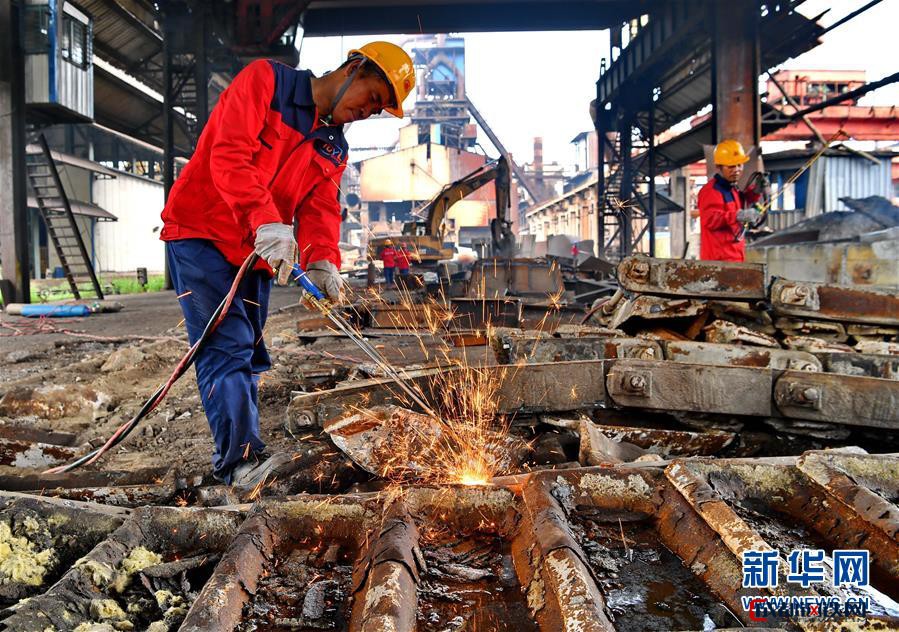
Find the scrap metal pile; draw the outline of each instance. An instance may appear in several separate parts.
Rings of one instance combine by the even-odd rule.
[[[236,490],[169,468],[42,475],[39,469],[72,459],[74,435],[0,425],[0,523],[0,630],[106,632],[113,630],[434,630],[707,630],[759,626],[783,630],[899,629],[899,456],[899,439],[899,296],[897,292],[770,280],[763,266],[630,258],[619,265],[620,291],[588,312],[566,307],[551,273],[525,263],[481,267],[477,293],[439,301],[410,291],[396,305],[366,297],[349,310],[361,332],[428,406],[425,411],[374,364],[362,362],[351,340],[311,311],[269,344],[277,364],[289,365],[292,387],[283,430],[298,452],[290,468],[256,490]],[[796,615],[760,623],[744,602],[756,595],[867,599],[867,616],[832,620]],[[832,585],[834,550],[870,550],[870,586]],[[780,562],[777,587],[743,588],[743,553],[774,550]],[[786,580],[787,560],[796,549],[823,549],[825,580],[806,587]],[[549,296],[522,296],[521,287],[551,286]]]

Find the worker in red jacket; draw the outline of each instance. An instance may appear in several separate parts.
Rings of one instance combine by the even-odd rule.
[[[410,253],[406,244],[401,244],[399,249],[397,252],[397,268],[401,277],[410,275]]]
[[[717,145],[714,152],[714,160],[717,171],[712,179],[701,188],[698,196],[701,230],[700,259],[744,262],[745,254],[744,225],[756,222],[760,215],[759,211],[751,206],[761,197],[753,188],[743,192],[736,186],[743,172],[743,166],[749,159],[740,142],[728,138]]]
[[[273,272],[280,284],[287,284],[296,261],[307,271],[309,278],[335,302],[341,299],[338,186],[347,161],[348,146],[343,134],[343,125],[385,111],[397,117],[403,116],[402,103],[414,86],[415,76],[411,58],[399,47],[386,42],[373,42],[350,52],[345,64],[321,77],[269,60],[254,61],[241,71],[222,94],[199,139],[194,154],[173,187],[163,211],[161,239],[167,242],[167,259],[192,345],[200,337],[213,311],[228,292],[242,263],[255,251],[261,261],[245,275],[228,314],[196,358],[197,383],[215,443],[212,475],[223,483],[244,487],[258,484],[291,460],[291,454],[268,455],[259,434],[257,390],[258,376],[272,365],[262,338]]]
[[[397,251],[394,249],[392,241],[388,239],[385,241],[385,245],[381,253],[381,258],[383,266],[385,280],[385,284],[389,286],[393,284],[396,264]]]

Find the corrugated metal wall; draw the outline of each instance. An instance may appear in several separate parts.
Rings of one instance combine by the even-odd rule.
[[[113,179],[97,179],[93,185],[93,202],[118,217],[118,222],[98,222],[96,229],[96,260],[98,270],[104,272],[122,272],[133,271],[139,267],[145,267],[152,272],[161,272],[164,268],[164,244],[159,239],[162,222],[160,215],[164,202],[163,184],[123,173]]]
[[[57,65],[57,99],[59,104],[71,110],[89,117],[93,119],[93,64],[83,68],[60,58]]]
[[[862,198],[875,195],[891,198],[891,162],[887,159],[881,158],[878,165],[861,157],[836,157],[828,156],[822,160],[824,173],[824,201],[823,212],[851,210],[839,201],[840,197]]]
[[[48,55],[30,54],[25,56],[26,103],[50,103],[50,98],[49,93],[48,62],[49,58]]]

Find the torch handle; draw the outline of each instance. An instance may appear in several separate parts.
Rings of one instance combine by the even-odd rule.
[[[321,291],[308,277],[305,271],[301,268],[299,264],[293,264],[293,276],[294,280],[298,280],[303,289],[313,296],[316,300],[325,300],[325,296]]]

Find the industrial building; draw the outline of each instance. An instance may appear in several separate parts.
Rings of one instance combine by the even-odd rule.
[[[899,8],[892,0],[552,0],[9,0],[0,8],[0,632],[229,631],[482,631],[893,630],[899,622],[899,111],[873,96],[899,82],[879,64],[826,68],[806,60],[845,33],[864,49],[872,20],[895,24]],[[478,92],[475,79],[486,64],[512,73],[524,50],[473,44],[483,34],[523,33],[556,74],[533,73],[500,100]],[[508,115],[535,98],[584,117],[562,136]],[[542,46],[547,33],[582,34],[590,49]],[[312,72],[316,42],[340,49],[327,72]],[[396,133],[367,144],[362,121]],[[598,75],[584,78],[587,58],[598,63]]]

